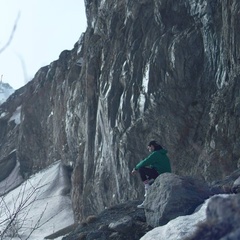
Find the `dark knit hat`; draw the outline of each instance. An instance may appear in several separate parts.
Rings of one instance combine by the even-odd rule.
[[[157,141],[153,140],[154,141],[150,141],[148,145],[149,146],[154,146],[155,151],[156,150],[158,150],[162,149],[162,147]]]
[[[152,140],[154,141],[150,141],[148,145],[149,146],[155,146],[160,145],[156,142],[158,141]]]

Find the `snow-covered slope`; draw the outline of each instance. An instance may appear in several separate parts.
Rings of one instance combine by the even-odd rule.
[[[9,84],[0,82],[0,105],[7,100],[8,97],[15,91]]]
[[[181,216],[169,222],[165,225],[163,226],[157,227],[150,231],[140,239],[143,240],[152,240],[156,239],[161,240],[167,240],[165,239],[172,240],[180,240],[192,233],[193,233],[196,228],[196,224],[206,219],[206,211],[208,200],[201,206],[198,211],[191,215]]]
[[[200,206],[196,209],[194,213],[190,215],[180,216],[170,221],[165,225],[163,226],[157,227],[150,231],[139,240],[181,240],[192,235],[193,233],[197,228],[197,227],[200,223],[205,221],[207,216],[206,213],[207,208],[209,203],[215,196],[219,196],[222,198],[231,198],[232,194],[218,194],[220,195],[215,195],[208,199]]]
[[[13,240],[22,239],[39,240],[63,228],[73,224],[73,213],[69,194],[70,186],[67,175],[59,161],[47,169],[32,176],[28,181],[24,182],[18,187],[7,194],[0,202],[0,229],[1,235],[12,220],[12,226],[8,228],[3,239],[15,239]],[[3,182],[1,186],[5,186]],[[31,234],[30,238],[27,237]]]

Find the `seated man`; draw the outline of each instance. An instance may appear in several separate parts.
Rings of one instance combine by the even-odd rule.
[[[151,141],[148,145],[148,149],[151,154],[146,158],[139,162],[136,166],[132,171],[132,174],[139,172],[141,179],[144,184],[145,188],[145,195],[146,197],[147,193],[149,187],[160,174],[167,172],[171,172],[171,167],[169,159],[167,155],[167,150],[163,149],[162,146],[155,141]],[[139,209],[144,207],[144,201],[142,204],[138,205]]]

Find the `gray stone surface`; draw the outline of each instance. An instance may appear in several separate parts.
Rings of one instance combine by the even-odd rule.
[[[197,206],[204,202],[211,194],[210,190],[208,186],[205,182],[188,177],[184,177],[169,173],[166,173],[159,176],[151,186],[145,201],[145,213],[148,224],[153,227],[164,225],[171,220],[179,216],[191,214],[193,213]]]
[[[230,196],[223,198],[225,197],[216,196],[210,200],[207,209],[207,218],[205,222],[199,224],[198,228],[192,236],[183,240],[219,240],[238,240],[240,236],[240,230],[239,232],[240,222],[240,214],[239,210],[240,206],[240,194]]]
[[[104,211],[97,215],[95,221],[89,222],[85,221],[76,225],[74,230],[73,230],[62,239],[67,240],[87,239],[85,240],[95,239],[110,240],[108,239],[117,240],[123,240],[125,239],[138,240],[152,228],[146,224],[146,218],[144,214],[144,210],[136,207],[141,202],[137,201],[129,201],[124,203],[123,203],[104,210]],[[62,236],[60,231],[58,236]]]
[[[126,233],[131,230],[132,224],[133,226],[133,221],[132,217],[128,216],[126,216],[122,218],[115,222],[113,222],[109,224],[109,228],[115,231],[123,233]]]
[[[227,235],[227,236],[222,237],[221,240],[239,240],[240,238],[240,229],[238,229],[240,228],[236,229],[232,232],[228,234]]]
[[[223,193],[238,193],[239,180],[240,174],[240,169],[237,169],[228,176],[220,180],[212,182],[210,185],[211,191],[216,194]]]
[[[9,176],[12,171],[16,165],[16,152],[14,151],[12,152],[7,156],[1,159],[0,164],[0,181],[2,181],[8,176]]]
[[[240,177],[238,177],[234,182],[232,187],[232,191],[235,193],[240,193]]]
[[[146,145],[149,140],[156,139],[169,151],[173,172],[179,175],[189,175],[204,179],[209,182],[222,179],[240,166],[240,86],[239,75],[240,43],[239,18],[240,4],[238,0],[227,1],[191,0],[99,1],[85,0],[88,25],[85,33],[71,51],[63,51],[57,60],[39,70],[31,82],[17,91],[4,103],[0,107],[0,161],[15,149],[22,173],[26,177],[59,159],[72,170],[72,199],[76,222],[105,208],[130,199],[137,199],[144,194],[138,178],[132,178],[130,172],[137,162],[147,155]],[[20,111],[20,124],[11,120],[18,110]],[[79,59],[83,60],[80,66]]]

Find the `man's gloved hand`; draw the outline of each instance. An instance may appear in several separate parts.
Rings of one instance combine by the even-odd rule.
[[[133,175],[135,175],[138,171],[134,168],[131,173]]]

